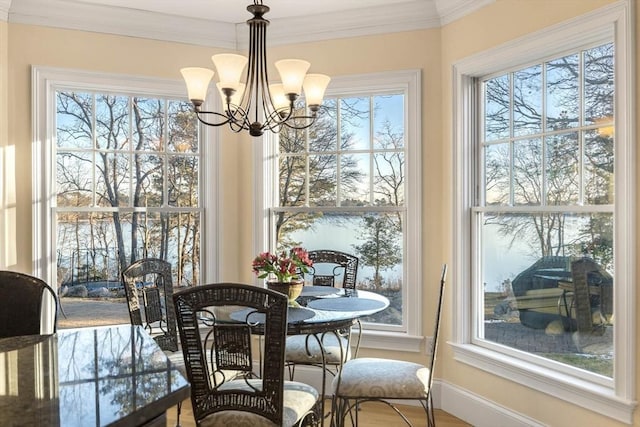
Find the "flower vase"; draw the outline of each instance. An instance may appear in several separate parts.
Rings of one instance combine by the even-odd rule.
[[[300,295],[302,291],[304,285],[304,281],[298,280],[299,281],[283,282],[271,281],[267,281],[267,288],[284,294],[288,297],[290,307],[291,306],[297,306],[296,300]]]

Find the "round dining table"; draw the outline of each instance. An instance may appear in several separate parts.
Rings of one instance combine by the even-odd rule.
[[[288,335],[296,335],[317,334],[350,327],[362,317],[374,314],[386,309],[389,305],[389,301],[385,296],[371,291],[337,288],[326,286],[304,286],[301,294],[288,309]],[[260,334],[263,315],[244,308],[229,315],[234,321],[247,321],[255,326],[254,330]]]
[[[322,372],[322,395],[325,395],[326,365],[323,344],[323,335],[337,331],[348,331],[357,323],[361,331],[360,318],[380,312],[389,306],[389,300],[385,296],[371,291],[351,289],[336,288],[328,286],[304,286],[300,296],[288,307],[288,318],[287,335],[305,335],[314,336],[323,353]],[[247,322],[253,325],[252,330],[258,334],[263,334],[264,315],[251,309],[241,309],[230,314],[230,318],[235,321]],[[324,408],[324,399],[321,401],[321,413],[325,413]]]

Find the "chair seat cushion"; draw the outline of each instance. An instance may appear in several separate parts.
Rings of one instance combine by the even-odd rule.
[[[422,365],[405,361],[376,358],[358,358],[348,361],[342,368],[340,376],[335,378],[332,385],[334,395],[345,398],[386,398],[409,399],[423,399],[427,397],[429,369]],[[336,390],[339,381],[339,390]]]
[[[294,425],[312,409],[318,400],[319,395],[316,389],[306,384],[293,381],[284,381],[284,388],[283,404],[284,408],[283,417],[283,427],[289,427]],[[199,425],[204,427],[209,426],[260,427],[272,427],[276,425],[260,415],[242,411],[227,410],[212,414],[203,419]],[[219,390],[228,390],[232,389],[247,390],[251,389],[245,380],[235,380],[224,383]],[[247,380],[254,387],[259,388],[262,382],[258,379]]]
[[[291,363],[309,364],[322,363],[322,356],[318,340],[315,336],[301,335],[295,335],[287,338],[286,342],[285,357],[285,361]],[[327,333],[322,338],[323,346],[325,353],[325,362],[328,364],[338,365],[343,363],[351,358],[351,350],[345,337],[339,337],[332,333]]]

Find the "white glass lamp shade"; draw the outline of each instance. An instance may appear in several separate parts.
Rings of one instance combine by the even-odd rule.
[[[234,88],[240,81],[244,68],[246,65],[248,60],[245,56],[234,54],[219,54],[211,56],[211,58],[217,70],[221,87],[226,88]]]
[[[299,95],[302,91],[302,84],[306,73],[310,66],[310,63],[306,61],[294,59],[285,59],[276,62],[275,65],[280,75],[282,82],[285,94],[289,94],[293,93]]]
[[[188,98],[192,101],[198,101],[201,103],[205,100],[209,84],[214,75],[214,71],[205,68],[193,67],[188,67],[180,70],[187,86]]]
[[[230,102],[232,111],[235,111],[240,104],[243,96],[246,85],[242,83],[238,83],[235,88],[236,90],[231,97]],[[224,107],[227,108],[227,103],[226,96],[222,90],[222,86],[219,81],[216,85],[219,91],[222,101]]]
[[[308,74],[304,79],[303,85],[305,97],[307,105],[313,105],[318,106],[322,104],[325,91],[330,81],[330,77],[322,74]]]
[[[285,94],[284,90],[283,85],[278,83],[279,84],[275,84],[269,85],[269,91],[271,95],[271,99],[274,107],[276,111],[284,110],[289,108],[289,102]]]

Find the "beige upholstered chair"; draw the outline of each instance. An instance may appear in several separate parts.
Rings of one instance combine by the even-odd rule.
[[[436,358],[438,338],[445,284],[447,266],[445,264],[442,269],[438,304],[436,314],[436,321],[430,358],[428,364],[424,365],[400,360],[376,358],[357,358],[349,361],[344,364],[339,374],[333,381],[333,420],[336,426],[343,426],[347,416],[351,416],[352,424],[357,425],[358,419],[358,408],[361,403],[371,401],[379,401],[387,404],[400,415],[407,425],[412,425],[409,421],[391,401],[414,400],[419,401],[425,410],[429,427],[435,425],[431,390],[432,386],[433,372]]]
[[[198,426],[233,426],[238,427],[319,425],[319,396],[317,390],[309,385],[284,379],[284,351],[287,328],[288,298],[283,294],[255,286],[227,283],[220,283],[193,287],[174,293],[174,299],[180,337],[188,378],[191,385],[191,398],[195,420]],[[255,354],[266,355],[260,358],[260,367],[254,368],[254,358]],[[255,333],[260,333],[264,339],[258,341],[251,336]],[[252,351],[252,347],[264,345],[260,350]],[[235,377],[229,378],[226,372],[233,372]]]

